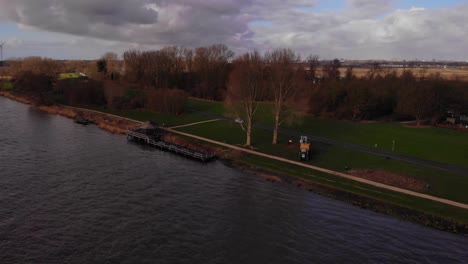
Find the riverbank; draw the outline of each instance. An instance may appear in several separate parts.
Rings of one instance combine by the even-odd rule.
[[[235,160],[225,160],[225,164],[231,167],[239,169],[258,176],[270,182],[277,182],[294,186],[300,189],[316,193],[326,197],[345,202],[364,209],[384,214],[423,225],[443,231],[459,234],[468,235],[468,225],[454,220],[442,217],[389,202],[380,200],[380,199],[354,193],[320,183],[305,179],[301,179],[297,177],[271,170],[267,168],[257,166],[253,164]]]
[[[87,111],[72,107],[61,105],[52,105],[48,106],[44,105],[38,105],[40,106],[35,106],[37,109],[47,113],[55,115],[60,115],[69,118],[74,119],[80,117],[91,121],[96,124],[99,128],[112,133],[125,134],[128,129],[135,128],[139,126],[139,122],[137,122],[126,119],[114,117],[106,114],[95,112],[97,111]],[[33,105],[34,99],[8,92],[0,92],[0,96],[1,96],[23,103]]]
[[[261,166],[254,162],[248,162],[242,161],[242,157],[250,154],[244,154],[234,150],[227,151],[223,148],[182,137],[171,135],[170,137],[175,143],[187,145],[202,150],[215,150],[223,160],[226,163],[237,168],[246,169],[269,181],[276,182],[284,182],[306,190],[311,191],[365,208],[422,224],[446,231],[457,233],[468,234],[468,225],[451,220],[447,217],[442,217],[409,208],[383,200],[376,195],[370,196],[348,191],[335,186],[332,182],[325,184],[306,179],[301,179],[302,175],[293,173],[285,173],[279,170],[272,170]],[[114,133],[119,133],[124,134],[127,129],[138,127],[140,122],[91,110],[58,105],[52,106],[38,106],[39,109],[48,113],[62,115],[71,118],[81,116],[94,122],[102,129]],[[17,95],[2,92],[1,95],[20,102],[31,104],[32,101]]]

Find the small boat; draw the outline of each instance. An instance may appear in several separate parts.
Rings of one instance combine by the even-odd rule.
[[[84,125],[88,125],[91,124],[91,121],[83,118],[82,117],[79,117],[75,118],[74,122],[80,124]]]

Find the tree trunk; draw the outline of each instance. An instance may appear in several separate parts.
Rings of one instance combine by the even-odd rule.
[[[272,144],[277,144],[278,142],[278,136],[279,120],[279,113],[276,113],[275,116],[275,123],[274,127],[273,136]]]
[[[248,117],[246,132],[246,142],[245,146],[249,146],[250,148],[251,144],[251,140],[252,124],[252,120],[249,118]]]

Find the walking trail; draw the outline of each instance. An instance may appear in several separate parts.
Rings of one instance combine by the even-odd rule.
[[[178,128],[203,123],[217,121],[221,119],[214,119],[180,126],[169,128],[162,128],[173,133],[189,137],[214,144],[251,154],[299,166],[311,169],[333,175],[352,180],[380,188],[421,198],[464,209],[468,209],[468,204],[466,204],[417,192],[416,192],[385,184],[364,179],[347,174],[338,172],[323,168],[283,158],[236,146],[198,136],[174,130],[174,128]],[[75,109],[93,112],[127,120],[142,124],[144,122],[109,114],[102,112],[81,108],[71,107]]]
[[[178,126],[170,127],[170,129],[182,128],[185,127],[201,124],[212,122],[219,121],[222,119],[211,119],[213,120],[209,120],[198,122],[192,123]]]
[[[251,150],[236,146],[213,140],[182,132],[171,129],[167,129],[167,131],[177,134],[193,138],[214,144],[220,145],[229,148],[251,154],[272,159],[275,160],[308,168],[318,171],[337,176],[348,179],[367,184],[373,186],[397,192],[413,196],[430,200],[449,205],[465,209],[468,209],[468,204],[461,203],[454,201],[425,194],[412,191],[376,182],[346,174],[311,165],[267,154]]]

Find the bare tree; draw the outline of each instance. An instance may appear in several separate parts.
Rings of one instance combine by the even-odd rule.
[[[56,78],[63,68],[64,64],[58,61],[47,58],[35,57],[28,57],[11,63],[10,70],[13,75],[21,74],[25,72],[31,72],[35,74],[42,74]]]
[[[193,69],[197,74],[199,82],[197,86],[197,96],[207,99],[221,99],[222,95],[220,93],[225,91],[226,87],[226,83],[229,75],[229,61],[235,54],[227,46],[219,44],[220,45],[213,45],[209,47],[196,48],[193,60]]]
[[[426,83],[419,81],[411,81],[410,78],[415,78],[414,76],[410,76],[411,72],[407,72],[406,75],[407,80],[400,89],[399,99],[397,107],[397,111],[401,113],[410,115],[415,117],[418,127],[420,126],[422,121],[426,118],[430,117],[434,113],[436,106],[436,93],[433,86],[431,86]]]
[[[319,57],[316,55],[309,55],[307,59],[307,63],[309,67],[309,79],[314,81],[318,78],[317,74],[317,70],[319,65]]]
[[[290,117],[293,111],[291,105],[287,105],[295,95],[297,90],[296,75],[295,69],[293,67],[295,62],[299,61],[299,55],[289,49],[278,49],[265,55],[265,58],[269,66],[268,77],[268,90],[273,96],[273,108],[274,122],[273,137],[272,144],[278,144],[278,130],[282,123]]]
[[[332,80],[339,80],[340,78],[340,70],[341,64],[340,60],[336,59],[334,59],[325,65],[322,70],[325,75],[327,79]]]
[[[113,52],[107,52],[99,59],[101,60],[105,60],[107,64],[107,71],[110,75],[111,80],[112,79],[115,79],[121,72],[121,63],[119,60],[119,55]]]
[[[141,82],[143,76],[144,66],[142,62],[142,54],[140,51],[136,50],[129,50],[124,53],[124,74],[126,79],[131,82],[136,83]]]
[[[234,69],[230,75],[226,103],[228,107],[232,109],[238,118],[237,120],[246,134],[246,141],[245,146],[252,146],[252,129],[254,116],[257,111],[259,103],[264,93],[264,81],[265,73],[263,59],[258,52],[251,52],[241,56],[234,61]]]

